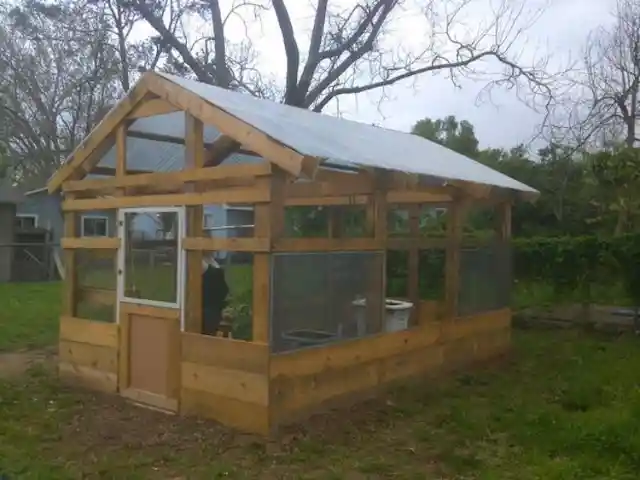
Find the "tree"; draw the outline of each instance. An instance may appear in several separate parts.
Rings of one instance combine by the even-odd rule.
[[[477,26],[472,33],[465,27],[478,1],[472,0],[413,2],[409,0],[359,0],[346,7],[338,2],[330,4],[329,0],[318,0],[313,7],[311,31],[307,39],[294,28],[291,11],[293,2],[288,4],[283,0],[260,1],[234,0],[226,10],[219,0],[170,0],[150,2],[145,0],[117,0],[118,6],[136,11],[155,31],[166,56],[166,67],[185,75],[191,75],[203,82],[280,100],[287,104],[319,111],[342,96],[378,89],[427,73],[446,72],[455,80],[459,76],[481,76],[488,71],[486,61],[494,61],[503,67],[499,75],[489,78],[489,85],[515,86],[524,82],[537,94],[548,93],[544,59],[522,64],[516,50],[523,33],[541,12],[524,13],[524,1],[504,1],[484,19],[472,19]],[[283,88],[261,68],[257,48],[258,40],[250,25],[274,18],[280,31],[285,67]],[[411,8],[420,10],[427,33],[415,49],[401,48],[393,33]],[[233,39],[234,29],[246,33],[239,39]]]
[[[599,207],[602,216],[612,212],[617,216],[613,234],[618,235],[628,232],[640,208],[640,149],[626,146],[622,146],[610,151],[601,151],[590,156],[590,166],[594,181],[599,188],[596,197],[591,201]]]
[[[100,117],[122,94],[117,82],[119,68],[100,19],[91,15],[80,5],[73,2],[50,5],[35,1],[25,1],[18,7],[12,3],[0,5],[0,91],[2,95],[0,113],[8,156],[18,180],[40,186],[82,138],[88,134]]]
[[[479,154],[478,147],[479,143],[476,137],[473,125],[465,120],[458,122],[455,116],[448,116],[443,119],[432,120],[428,118],[418,121],[412,128],[412,133],[440,144],[448,148],[471,158],[477,158]]]
[[[563,106],[560,123],[550,126],[555,135],[579,145],[588,143],[597,147],[607,147],[622,141],[630,148],[639,140],[636,128],[640,115],[640,4],[635,0],[617,0],[614,24],[608,28],[600,27],[589,36],[583,55],[583,65],[567,84],[567,96],[559,104]]]

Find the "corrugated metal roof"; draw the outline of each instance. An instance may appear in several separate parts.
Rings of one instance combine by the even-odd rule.
[[[378,168],[432,176],[449,180],[460,180],[533,193],[538,192],[530,187],[465,156],[416,135],[373,126],[285,105],[168,74],[157,73],[168,80],[190,91],[302,154],[329,160],[334,163]],[[154,118],[154,133],[162,132],[174,136],[184,138],[184,117],[168,114]],[[151,122],[146,119],[139,126],[143,128],[151,128]],[[209,131],[204,134],[214,135],[215,131]],[[139,128],[136,121],[132,129]]]

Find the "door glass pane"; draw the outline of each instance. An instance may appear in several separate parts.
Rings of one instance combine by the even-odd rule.
[[[125,213],[124,232],[125,236],[124,297],[173,303],[177,302],[178,227],[178,212],[169,212],[129,212]]]

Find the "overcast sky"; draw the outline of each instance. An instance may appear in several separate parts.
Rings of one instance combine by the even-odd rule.
[[[387,99],[379,106],[380,93],[376,92],[341,98],[339,106],[334,102],[325,108],[324,113],[341,115],[348,118],[399,130],[408,131],[415,122],[423,117],[440,118],[449,115],[468,120],[476,127],[476,133],[483,147],[511,147],[531,139],[542,117],[517,99],[514,92],[494,90],[491,99],[477,99],[486,82],[464,81],[458,89],[444,76],[426,75],[413,82],[395,85],[387,90]],[[549,4],[533,27],[528,30],[518,49],[524,57],[546,51],[552,55],[556,65],[566,65],[569,56],[578,57],[590,31],[611,21],[615,0],[521,0],[532,10],[543,4]],[[285,57],[279,30],[272,11],[264,15],[262,22],[251,27],[250,34],[260,49],[262,69],[284,81]],[[288,0],[287,3],[302,54],[308,49],[307,37],[312,27],[313,0]],[[424,18],[416,11],[402,17],[402,23],[393,24],[398,33],[393,37],[404,45],[419,45]],[[502,0],[472,0],[474,5],[467,15],[467,21],[472,24],[492,17],[486,6]],[[245,28],[227,28],[226,34],[233,40],[245,37]],[[330,0],[330,4],[340,3],[350,5],[354,1],[344,0]],[[141,28],[149,33],[149,26]],[[419,6],[420,0],[412,0]]]

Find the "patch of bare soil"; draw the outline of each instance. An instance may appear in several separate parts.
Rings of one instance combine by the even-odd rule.
[[[43,365],[48,366],[54,363],[56,352],[51,349],[44,349],[40,350],[30,350],[4,353],[0,353],[0,379],[5,378],[12,378],[23,375],[27,371],[34,366],[39,365]]]

